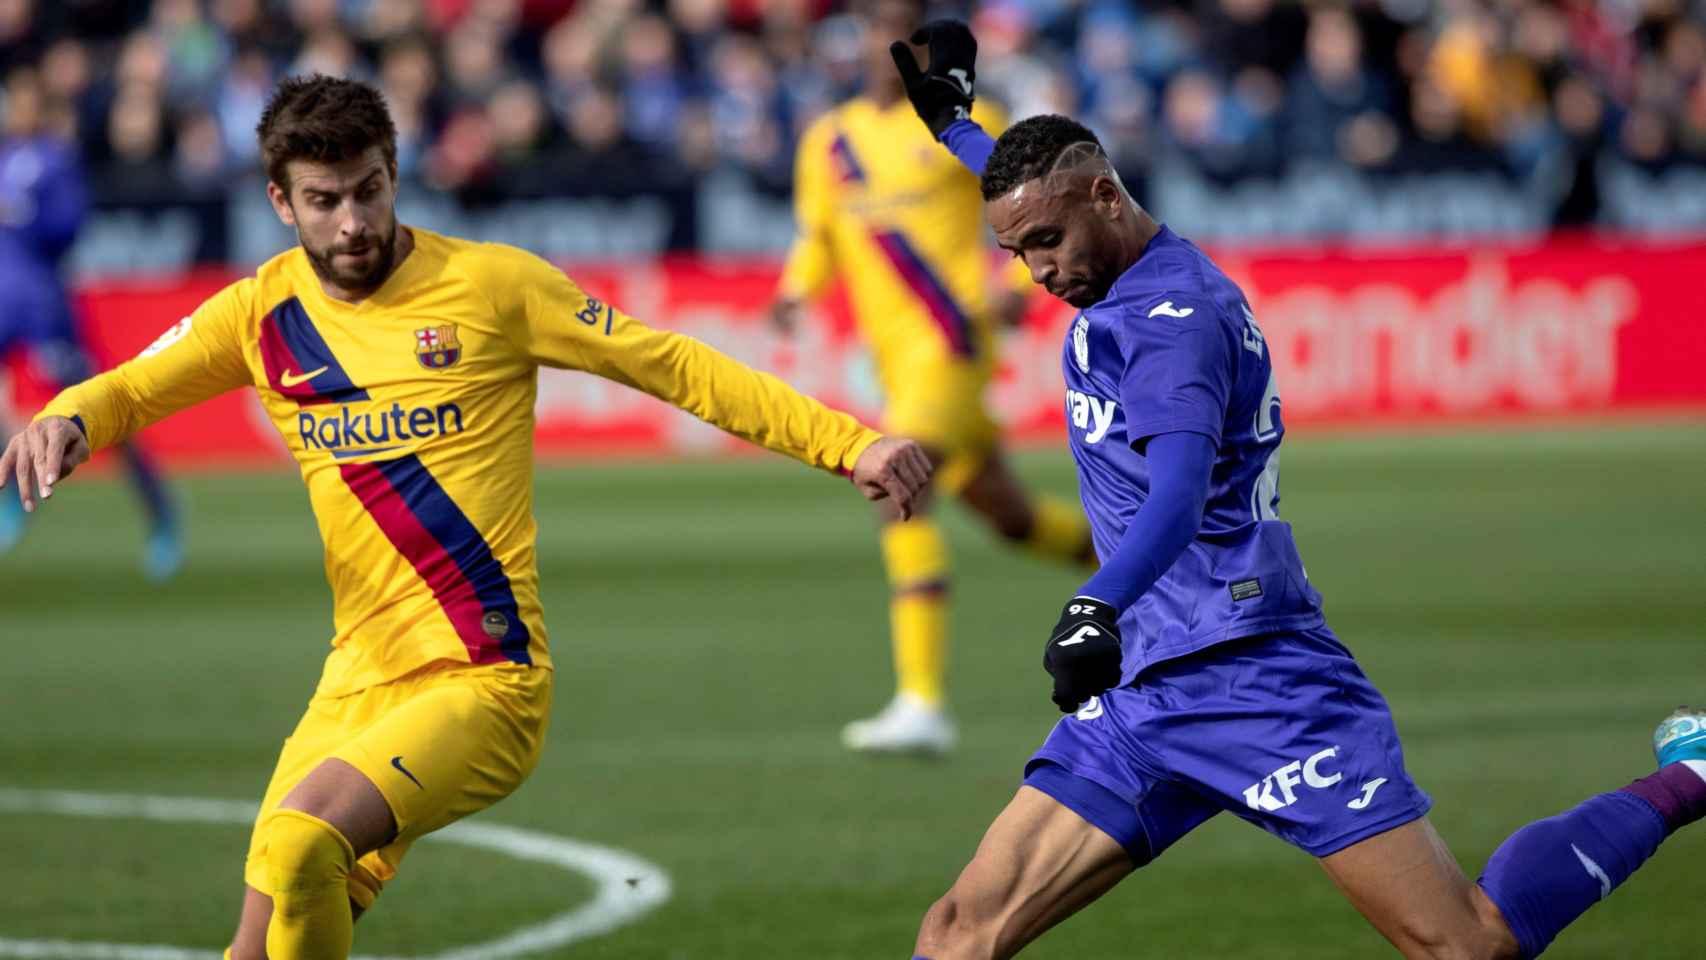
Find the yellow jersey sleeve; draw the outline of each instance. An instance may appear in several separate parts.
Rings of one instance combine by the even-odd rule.
[[[778,290],[780,296],[803,299],[817,296],[835,276],[835,266],[831,234],[834,209],[831,143],[835,134],[830,115],[826,115],[813,123],[802,137],[796,151],[794,183],[794,210],[797,233],[786,259]]]
[[[232,284],[204,302],[192,315],[177,322],[135,358],[60,393],[36,417],[61,416],[80,420],[92,450],[110,446],[166,416],[253,381],[245,359],[241,330],[252,306],[254,281],[251,277]]]
[[[513,248],[500,248],[507,265],[505,282],[487,289],[506,291],[509,304],[498,304],[505,324],[530,359],[540,365],[581,370],[641,390],[749,442],[827,470],[849,472],[860,455],[881,436],[848,415],[801,394],[776,377],[757,371],[684,334],[654,329],[587,294],[559,270],[538,257]]]

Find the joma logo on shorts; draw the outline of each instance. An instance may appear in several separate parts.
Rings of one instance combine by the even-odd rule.
[[[1329,787],[1343,780],[1343,773],[1330,773],[1321,769],[1322,761],[1336,757],[1339,747],[1335,746],[1316,753],[1303,761],[1293,761],[1274,771],[1244,791],[1244,798],[1251,809],[1271,812],[1285,808],[1296,802],[1297,796],[1294,789],[1301,784],[1317,789]],[[1274,796],[1277,785],[1279,796]]]

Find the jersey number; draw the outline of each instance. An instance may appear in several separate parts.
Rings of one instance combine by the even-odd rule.
[[[1271,450],[1255,483],[1251,499],[1252,516],[1256,520],[1277,520],[1279,496],[1279,451],[1277,443]],[[1255,415],[1254,431],[1257,442],[1274,441],[1280,434],[1279,419],[1281,402],[1277,390],[1277,381],[1272,369],[1259,407]]]

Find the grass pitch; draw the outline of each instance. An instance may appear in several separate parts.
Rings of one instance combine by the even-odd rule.
[[[1056,717],[1037,651],[1077,576],[1007,551],[950,508],[957,591],[952,687],[965,744],[942,764],[850,756],[837,745],[840,724],[878,708],[890,692],[884,589],[870,513],[844,484],[774,458],[723,463],[542,466],[536,498],[544,595],[560,677],[549,747],[533,780],[483,818],[629,849],[673,874],[675,899],[638,923],[559,953],[588,958],[906,958],[921,910],[952,881]],[[1286,445],[1282,504],[1335,628],[1393,704],[1413,776],[1436,798],[1435,821],[1472,874],[1511,830],[1650,771],[1649,732],[1673,705],[1706,696],[1706,428],[1685,421],[1654,426],[1396,437],[1292,438]],[[283,474],[188,477],[190,564],[178,581],[153,588],[134,573],[138,524],[125,489],[100,478],[62,488],[18,551],[0,560],[0,786],[259,799],[278,747],[312,690],[329,631],[330,606],[313,522],[296,478]],[[1339,897],[1309,858],[1231,817],[1219,817],[1034,947],[1027,957],[1358,958],[1394,955]],[[5,814],[0,831],[0,937],[223,946],[236,917],[247,828]],[[361,953],[427,953],[498,936],[589,896],[587,880],[476,850],[425,843],[357,932]],[[1706,826],[1672,839],[1633,880],[1561,937],[1548,958],[1698,959]],[[1020,459],[1035,485],[1071,496],[1074,482],[1063,451]]]

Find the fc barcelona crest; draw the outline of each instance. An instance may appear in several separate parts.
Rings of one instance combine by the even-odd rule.
[[[431,370],[441,370],[455,365],[462,356],[455,323],[415,330],[415,350],[417,359],[424,368]]]

